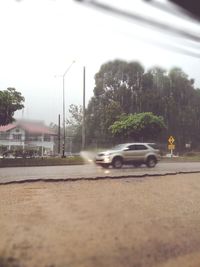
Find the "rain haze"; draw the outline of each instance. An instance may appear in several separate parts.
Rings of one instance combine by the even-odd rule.
[[[198,44],[172,34],[140,24],[136,21],[96,9],[79,2],[70,0],[23,0],[19,1],[9,0],[0,2],[0,23],[1,27],[0,66],[1,77],[0,82],[0,91],[10,87],[15,87],[25,98],[25,107],[23,111],[16,112],[16,118],[43,120],[48,124],[52,122],[57,123],[58,114],[62,114],[62,76],[73,61],[75,61],[65,77],[66,105],[67,111],[70,104],[82,105],[83,77],[83,66],[86,66],[86,103],[93,96],[94,76],[99,70],[101,65],[111,60],[118,59],[129,61],[138,61],[146,68],[158,65],[166,69],[176,66],[180,68],[196,81],[195,85],[200,86],[199,70],[200,64],[198,55]],[[200,28],[198,23],[179,18],[172,14],[157,9],[139,0],[131,1],[127,0],[113,1],[103,1],[117,8],[150,18],[155,18],[164,23],[184,29],[189,32],[193,31],[198,35]],[[180,52],[186,50],[191,50],[191,56]]]
[[[196,7],[199,0],[14,0],[0,0],[0,212],[0,267],[175,267],[195,267],[200,266],[200,122],[200,9]],[[171,2],[187,5],[185,13]],[[85,92],[86,105],[82,106]]]

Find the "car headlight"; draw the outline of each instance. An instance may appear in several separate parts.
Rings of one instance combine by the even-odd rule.
[[[110,152],[106,152],[105,155],[106,156],[112,155],[114,153]]]
[[[104,162],[108,163],[109,161],[110,163],[110,158],[111,157],[107,156],[104,158]]]

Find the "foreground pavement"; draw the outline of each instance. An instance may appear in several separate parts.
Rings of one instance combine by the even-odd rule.
[[[0,267],[6,267],[108,267],[113,266],[122,267],[199,267],[200,263],[200,174],[184,174],[150,177],[135,179],[128,178],[87,181],[47,183],[45,182],[0,185]]]

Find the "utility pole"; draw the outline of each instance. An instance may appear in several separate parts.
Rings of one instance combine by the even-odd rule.
[[[86,148],[85,147],[85,65],[83,68],[83,113],[82,128],[82,149]]]
[[[60,134],[60,113],[58,116],[58,154],[60,154],[60,139],[61,141]]]
[[[65,156],[65,147],[66,139],[65,134],[66,136],[65,128],[66,124],[65,123],[65,79],[64,81],[65,77],[65,74],[63,74],[63,137],[62,152],[62,158],[66,157]]]

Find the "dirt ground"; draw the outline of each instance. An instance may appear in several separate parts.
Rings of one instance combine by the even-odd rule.
[[[200,267],[200,174],[185,174],[170,176],[143,178],[70,182],[41,182],[18,184],[0,185],[0,267],[128,267]]]

